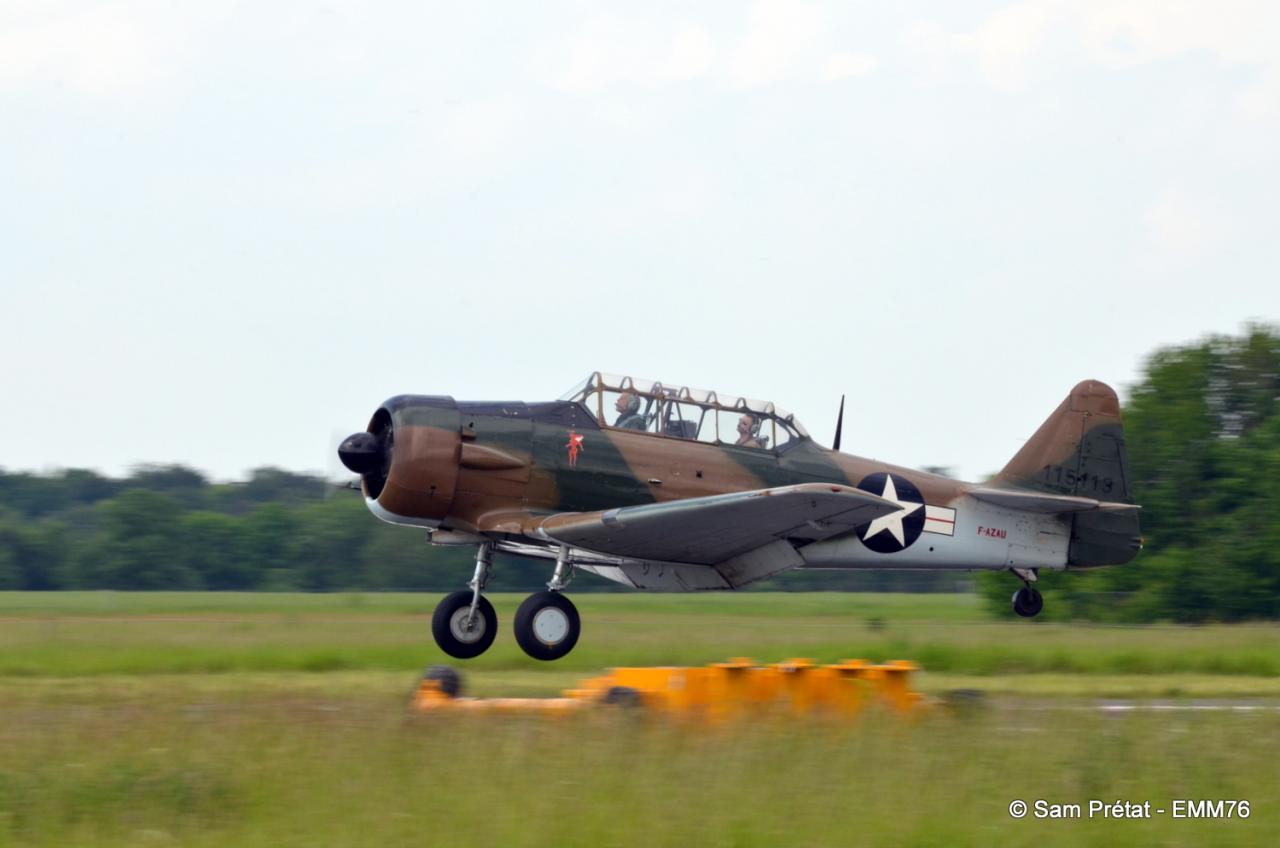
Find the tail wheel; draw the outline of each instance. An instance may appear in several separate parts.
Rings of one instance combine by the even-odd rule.
[[[533,594],[524,601],[517,610],[513,624],[516,639],[520,646],[531,658],[547,661],[556,660],[568,654],[577,643],[580,633],[580,618],[575,606],[568,598],[558,592],[545,591]]]
[[[485,652],[493,643],[497,629],[497,617],[491,602],[481,595],[473,618],[469,615],[473,594],[472,590],[461,590],[445,597],[436,607],[432,621],[432,633],[438,645],[446,654],[459,659],[473,658]]]

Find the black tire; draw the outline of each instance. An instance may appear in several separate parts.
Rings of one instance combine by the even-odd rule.
[[[484,653],[492,644],[496,635],[498,622],[493,606],[487,598],[481,596],[477,608],[477,617],[472,634],[464,635],[460,628],[470,607],[473,595],[471,590],[462,590],[446,596],[436,607],[432,621],[432,632],[437,644],[446,654],[459,659],[470,659]]]
[[[1013,607],[1016,614],[1022,617],[1033,617],[1039,614],[1043,608],[1043,598],[1039,591],[1031,587],[1022,587],[1013,596]]]
[[[514,618],[513,627],[517,641],[526,654],[538,660],[551,661],[567,655],[575,646],[580,634],[580,618],[575,606],[559,592],[544,591],[529,596],[519,607]],[[559,618],[555,614],[556,610],[560,613]],[[548,638],[549,633],[555,641]]]

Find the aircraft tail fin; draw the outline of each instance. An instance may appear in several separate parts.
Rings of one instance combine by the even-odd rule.
[[[1118,397],[1111,387],[1099,381],[1087,380],[1076,385],[1060,405],[994,479],[993,483],[1055,494],[1091,498],[1108,502],[1131,503],[1130,489],[1131,481]],[[1074,515],[1068,563],[1074,566],[1118,564],[1131,560],[1141,546],[1136,509],[1081,512]]]

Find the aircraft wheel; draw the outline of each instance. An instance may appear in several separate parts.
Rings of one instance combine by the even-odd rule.
[[[1026,585],[1015,592],[1012,599],[1014,612],[1023,617],[1033,617],[1040,613],[1043,607],[1043,598],[1039,591]]]
[[[432,632],[436,642],[443,651],[453,657],[460,659],[474,658],[485,652],[493,643],[497,629],[497,618],[493,606],[487,598],[481,596],[471,626],[466,626],[473,594],[472,590],[461,590],[445,597],[436,607],[432,621]]]
[[[556,660],[568,654],[576,644],[580,634],[580,618],[576,608],[569,599],[559,592],[544,591],[533,594],[520,605],[514,618],[513,627],[519,646],[532,658],[547,661]]]

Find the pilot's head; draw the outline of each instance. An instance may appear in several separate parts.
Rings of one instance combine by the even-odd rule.
[[[638,411],[640,404],[640,400],[638,396],[630,392],[623,392],[619,396],[615,404],[615,410],[620,413],[629,414],[633,414]]]
[[[750,414],[743,414],[740,418],[737,426],[737,430],[740,435],[744,437],[754,436],[759,427],[756,417]]]

